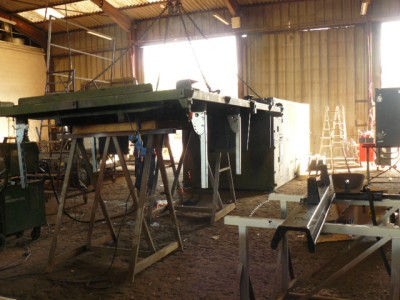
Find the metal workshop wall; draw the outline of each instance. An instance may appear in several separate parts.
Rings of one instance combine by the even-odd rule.
[[[367,76],[368,72],[366,42],[366,37],[364,25],[347,27],[333,28],[315,31],[303,31],[248,35],[247,38],[241,40],[244,66],[243,73],[245,81],[262,97],[275,97],[310,104],[311,130],[311,152],[318,152],[324,117],[325,107],[329,106],[332,111],[338,104],[345,107],[348,135],[353,136],[357,135],[355,123],[368,117],[367,105],[368,89],[367,84],[368,80]]]
[[[71,53],[67,50],[52,47],[51,52],[53,70],[67,70],[72,68],[76,69],[76,76],[87,78],[94,78],[109,66],[111,62],[102,59],[72,52]],[[113,54],[112,42],[108,40],[91,35],[84,31],[72,31],[68,33],[65,32],[53,34],[52,39],[53,43],[74,49],[86,52],[111,59]],[[111,72],[113,72],[113,78],[116,79],[132,77],[132,73],[131,52],[127,50],[130,44],[130,40],[127,33],[115,25],[116,26],[109,26],[96,29],[97,31],[114,38],[116,43],[115,48],[115,59],[119,59],[111,70],[111,68],[98,78],[101,80],[109,81],[111,77]],[[77,91],[88,81],[81,80],[77,80]],[[57,87],[62,90],[62,85]]]

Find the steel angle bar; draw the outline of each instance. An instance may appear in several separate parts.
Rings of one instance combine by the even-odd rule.
[[[297,231],[304,232],[307,237],[308,248],[310,252],[315,252],[316,246],[316,242],[320,234],[332,202],[334,197],[334,194],[330,186],[318,188],[318,190],[320,197],[318,204],[312,205],[305,203],[301,203],[291,212],[287,218],[277,229],[271,242],[272,249],[276,249],[281,241],[288,231]]]

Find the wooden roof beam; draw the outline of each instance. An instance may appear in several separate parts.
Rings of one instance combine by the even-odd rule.
[[[237,16],[239,11],[239,5],[237,1],[238,0],[224,0],[225,4],[228,9],[230,13],[233,17]]]
[[[113,19],[115,23],[121,27],[124,31],[129,32],[130,32],[131,28],[131,21],[129,17],[128,17],[115,7],[105,0],[90,0],[94,3],[100,7],[109,17]]]
[[[15,22],[15,27],[22,33],[31,39],[35,42],[39,44],[42,48],[46,49],[47,42],[46,37],[46,33],[43,31],[18,18],[12,16],[4,12],[0,11],[0,17]]]

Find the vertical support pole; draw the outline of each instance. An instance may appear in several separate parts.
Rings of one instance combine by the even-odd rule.
[[[237,114],[233,115],[228,115],[228,121],[230,128],[235,134],[235,167],[236,165],[235,172],[238,175],[242,174],[241,173],[241,162],[242,158],[241,149],[241,118],[240,114]]]
[[[250,292],[249,277],[249,269],[248,246],[248,240],[247,236],[248,230],[247,226],[242,226],[238,225],[239,231],[239,256],[240,262],[242,266],[240,277],[240,298],[241,300],[245,300],[249,299]]]
[[[399,299],[400,299],[400,238],[393,238],[392,241],[392,248],[391,269],[391,295],[390,299],[394,300]]]
[[[194,130],[200,137],[200,163],[201,185],[202,189],[208,188],[208,165],[209,167],[208,160],[208,132],[207,115],[206,108],[204,108],[204,111],[194,112],[190,112],[190,119]]]
[[[201,163],[201,187],[205,189],[206,188],[208,188],[208,132],[207,117],[206,112],[203,112],[204,124],[204,130],[203,134],[200,135],[200,143]]]
[[[286,234],[285,236],[281,242],[280,254],[281,264],[282,270],[281,268],[282,280],[282,289],[283,291],[287,291],[289,287],[290,283],[290,277],[289,272],[290,264],[289,259],[289,255],[288,238]],[[288,214],[287,209],[287,201],[282,200],[281,202],[280,200],[281,219],[286,219]]]

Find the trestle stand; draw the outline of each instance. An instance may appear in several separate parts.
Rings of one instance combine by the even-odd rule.
[[[132,208],[128,213],[136,208],[136,219],[132,242],[132,249],[129,250],[131,258],[129,266],[129,280],[133,283],[135,275],[151,265],[179,248],[183,250],[183,246],[172,200],[165,164],[162,158],[162,149],[165,136],[174,130],[164,129],[146,132],[147,138],[147,142],[146,146],[148,150],[146,154],[139,198],[137,195],[122,152],[116,136],[112,135],[106,135],[106,141],[97,181],[89,167],[89,176],[95,188],[95,194],[87,236],[87,240],[85,244],[79,247],[57,256],[56,253],[61,226],[61,220],[65,205],[65,201],[71,176],[72,162],[79,149],[84,164],[90,165],[83,143],[83,137],[75,135],[71,137],[71,147],[68,158],[66,171],[62,189],[53,238],[48,259],[47,271],[51,273],[55,265],[75,256],[83,252],[88,249],[102,249],[115,251],[114,248],[97,247],[111,238],[106,236],[92,242],[92,236],[96,219],[96,212],[99,204],[112,239],[117,245],[117,237],[110,218],[106,205],[101,196],[101,188],[103,185],[104,176],[106,168],[106,159],[109,151],[110,143],[113,142],[121,163],[122,170],[126,180],[133,203]],[[161,249],[157,250],[144,217],[144,208],[147,197],[146,190],[149,178],[152,151],[149,149],[154,149],[156,156],[157,156],[161,175],[167,200],[175,237],[175,241]],[[142,229],[144,232],[146,240],[153,252],[150,256],[139,260],[138,256]],[[88,136],[94,136],[94,133]]]

